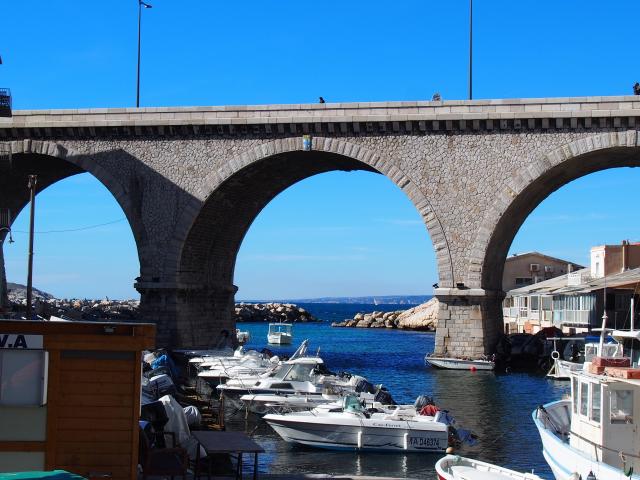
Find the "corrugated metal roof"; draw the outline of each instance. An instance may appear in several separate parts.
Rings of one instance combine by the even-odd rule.
[[[587,293],[607,288],[629,289],[633,290],[637,289],[640,290],[640,268],[632,269],[605,277],[593,279],[588,277],[589,273],[589,269],[586,268],[576,271],[571,274],[566,274],[547,280],[516,289],[511,290],[506,294],[509,296],[523,296],[537,293],[541,295],[552,295],[563,294],[567,295],[576,294]],[[569,275],[578,275],[579,273],[588,279],[578,285],[568,285],[568,279]]]

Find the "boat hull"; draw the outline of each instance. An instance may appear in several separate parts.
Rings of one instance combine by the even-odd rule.
[[[282,345],[287,344],[291,344],[292,342],[292,335],[288,334],[269,334],[268,337],[268,343],[271,344],[278,344]]]
[[[563,400],[544,405],[544,412],[538,409],[533,412],[532,416],[542,441],[543,447],[543,455],[550,467],[556,480],[567,480],[576,473],[581,475],[584,480],[592,471],[598,480],[618,480],[622,478],[627,478],[622,469],[604,463],[572,447],[565,441],[553,433],[551,423],[557,428],[568,432],[571,419],[571,400]],[[629,478],[633,480],[640,480],[640,475],[634,474]],[[547,413],[551,418],[551,422],[544,421]]]
[[[407,422],[394,422],[381,420],[375,425],[367,426],[358,419],[352,424],[338,424],[328,419],[323,418],[316,422],[301,421],[290,415],[266,415],[265,419],[286,442],[333,450],[355,451],[415,452],[444,452],[448,445],[448,429],[431,430],[427,429],[407,428]]]
[[[434,367],[442,369],[465,370],[482,370],[489,371],[494,370],[495,366],[494,362],[482,360],[468,360],[451,358],[426,356],[425,360],[427,363]]]
[[[492,479],[499,480],[542,480],[541,478],[530,473],[523,473],[512,470],[485,462],[455,455],[447,455],[436,462],[435,467],[438,479],[441,480],[471,480],[475,479],[482,480]]]

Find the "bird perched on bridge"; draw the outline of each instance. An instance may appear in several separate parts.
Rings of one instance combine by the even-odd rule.
[[[441,101],[441,94],[439,92],[435,92],[432,97],[432,101]]]
[[[633,87],[634,96],[635,95],[640,95],[640,83],[638,82],[636,82]]]
[[[319,103],[324,104],[325,102],[324,98],[321,95],[319,98]]]

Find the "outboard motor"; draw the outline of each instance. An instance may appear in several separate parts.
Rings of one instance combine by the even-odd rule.
[[[396,405],[396,403],[389,392],[389,391],[383,388],[380,388],[376,393],[374,399],[374,401],[378,402],[384,405]]]
[[[414,404],[416,411],[420,412],[425,406],[430,405],[435,405],[433,398],[425,395],[422,395],[418,396]]]
[[[363,393],[376,394],[376,387],[364,378],[360,378],[355,382],[354,389],[356,393]]]

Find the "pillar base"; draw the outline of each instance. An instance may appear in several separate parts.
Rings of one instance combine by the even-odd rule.
[[[474,359],[493,353],[496,344],[503,330],[502,326],[503,322],[501,304],[505,294],[501,291],[488,291],[481,289],[443,289],[436,289],[435,295],[439,300],[438,323],[435,343],[434,354],[440,356],[461,357]]]
[[[226,330],[231,335],[235,335],[234,306],[234,298],[237,288],[233,285],[224,286],[186,285],[164,284],[157,282],[137,282],[134,287],[141,293],[140,312],[142,321],[157,324],[157,346],[174,349],[205,349],[214,348],[220,339],[222,330]]]

